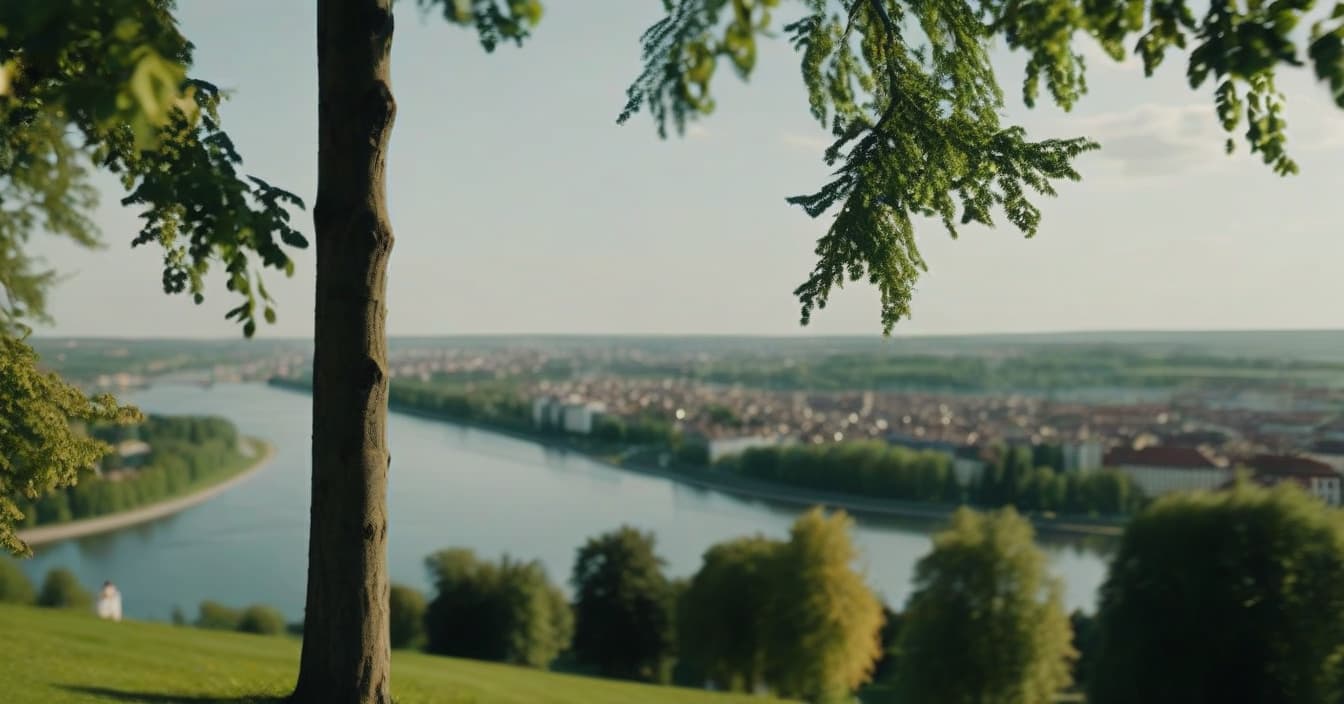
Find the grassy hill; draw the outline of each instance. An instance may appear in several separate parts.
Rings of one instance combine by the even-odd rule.
[[[293,686],[300,647],[297,639],[216,632],[151,623],[108,623],[84,614],[0,605],[0,629],[5,654],[0,659],[0,700],[10,704],[70,704],[125,702],[145,704],[222,704],[271,703]],[[393,695],[398,704],[747,704],[768,704],[777,700],[716,694],[686,689],[651,686],[556,674],[496,664],[398,652],[393,655]]]

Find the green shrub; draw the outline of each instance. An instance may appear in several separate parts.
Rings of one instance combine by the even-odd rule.
[[[20,567],[17,561],[6,558],[0,558],[0,603],[7,603],[30,604],[34,602],[35,596],[34,587]]]
[[[392,648],[412,648],[420,646],[424,639],[424,617],[426,609],[426,600],[420,592],[404,585],[393,584],[390,591],[390,640]]]
[[[196,623],[196,627],[214,630],[238,630],[241,616],[238,611],[216,602],[207,600],[200,603],[199,608],[199,615]]]
[[[83,588],[74,574],[65,568],[55,568],[47,573],[37,599],[37,605],[48,608],[87,609],[92,608],[93,596]]]
[[[286,631],[286,623],[282,614],[277,610],[271,607],[262,605],[252,605],[243,610],[238,620],[236,631],[264,635],[280,635]]]

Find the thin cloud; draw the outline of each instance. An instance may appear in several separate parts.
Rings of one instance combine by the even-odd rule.
[[[686,136],[689,138],[698,139],[707,138],[712,134],[710,130],[702,125],[693,123],[686,127]]]
[[[792,132],[780,132],[780,141],[785,145],[815,153],[819,153],[825,150],[833,143],[832,139],[824,135],[816,134],[800,134]]]
[[[1097,114],[1082,118],[1080,132],[1101,143],[1101,157],[1120,165],[1128,175],[1153,176],[1176,174],[1198,168],[1223,157],[1223,145],[1227,136],[1222,130],[1211,105],[1203,104],[1172,105],[1146,104],[1124,111]]]

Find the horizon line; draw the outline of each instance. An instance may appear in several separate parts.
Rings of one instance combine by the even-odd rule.
[[[1340,333],[1344,333],[1342,328],[1136,328],[969,332],[929,333],[832,333],[806,334],[768,333],[662,332],[475,332],[387,334],[388,341],[403,339],[561,338],[568,339],[595,338],[650,339],[741,339],[802,341],[867,339],[880,340],[920,339],[1042,337],[1112,335],[1178,334],[1199,335],[1243,334]],[[93,335],[82,334],[54,335],[33,333],[28,339],[35,340],[198,342],[249,342],[254,341],[309,342],[314,339],[310,336],[260,336],[246,338],[240,335],[221,336]]]

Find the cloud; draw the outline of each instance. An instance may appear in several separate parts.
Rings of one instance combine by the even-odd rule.
[[[823,134],[800,134],[786,131],[780,133],[780,141],[785,145],[815,153],[819,153],[825,150],[833,143],[833,139]]]
[[[1159,104],[1144,104],[1128,110],[1087,116],[1079,120],[1080,132],[1101,143],[1101,157],[1120,165],[1127,174],[1135,176],[1154,176],[1175,174],[1199,168],[1217,159],[1225,158],[1222,146],[1227,139],[1210,104],[1163,105]]]
[[[693,123],[688,125],[685,133],[687,138],[697,139],[709,137],[712,131],[700,124]]]
[[[1125,57],[1118,62],[1108,54],[1094,41],[1085,38],[1075,45],[1078,53],[1082,55],[1088,70],[1099,69],[1109,69],[1119,71],[1142,71],[1142,60],[1127,49]]]

